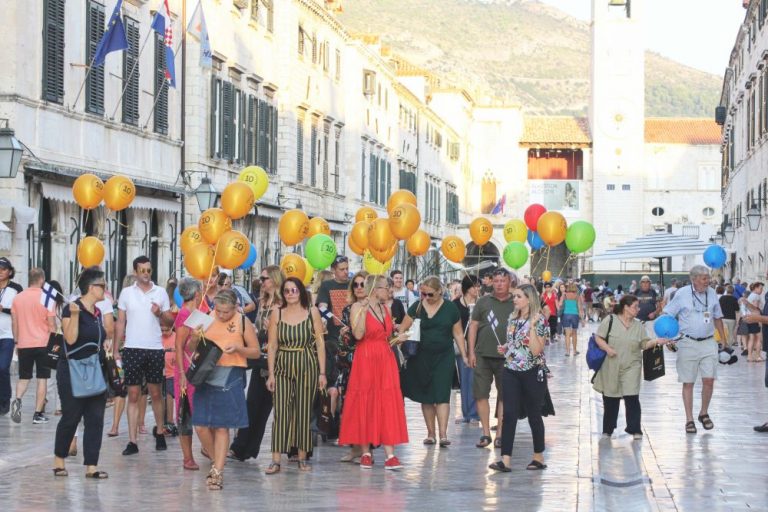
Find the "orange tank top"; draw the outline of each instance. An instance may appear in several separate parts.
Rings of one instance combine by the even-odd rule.
[[[230,346],[235,346],[244,347],[243,328],[243,322],[241,313],[236,313],[228,322],[222,322],[217,319],[214,312],[210,312],[210,316],[215,320],[205,332],[206,337],[214,341],[220,348],[224,349]],[[240,354],[235,353],[229,354],[223,353],[217,364],[219,366],[224,366],[247,367],[247,362],[245,357]]]

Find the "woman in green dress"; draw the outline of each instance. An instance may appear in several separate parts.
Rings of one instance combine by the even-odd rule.
[[[416,355],[409,358],[401,379],[403,393],[407,398],[422,404],[422,410],[427,428],[427,438],[423,441],[425,445],[435,445],[435,420],[437,419],[440,447],[447,447],[450,443],[447,437],[447,426],[450,413],[450,402],[455,361],[454,348],[455,343],[465,364],[467,364],[463,331],[459,311],[455,304],[443,299],[443,287],[438,277],[430,276],[420,284],[420,301],[411,305],[405,318],[400,326],[400,333],[408,331],[413,323],[414,319],[420,319],[420,342]]]
[[[595,338],[598,346],[605,351],[607,356],[594,379],[593,388],[603,395],[604,412],[603,419],[603,436],[610,437],[616,427],[620,401],[624,399],[627,426],[624,430],[635,439],[642,439],[641,420],[641,411],[639,396],[642,372],[642,351],[669,342],[665,339],[650,339],[643,323],[636,319],[639,309],[639,299],[633,295],[624,295],[614,309],[614,314],[608,315],[597,329]]]

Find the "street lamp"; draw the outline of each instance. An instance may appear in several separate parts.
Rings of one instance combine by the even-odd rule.
[[[722,233],[719,231],[714,235],[710,239],[712,243],[717,245],[721,245],[723,241],[723,237]]]
[[[746,214],[747,223],[750,231],[758,231],[761,219],[761,215],[754,202]]]
[[[14,137],[15,133],[13,129],[9,128],[7,119],[3,119],[5,122],[5,127],[0,129],[0,178],[15,178],[20,164],[23,152],[22,144]]]
[[[200,184],[194,192],[201,212],[211,208],[215,207],[218,196],[219,195],[217,191],[213,186],[209,177],[205,175],[201,180]]]
[[[735,234],[735,230],[732,224],[729,222],[725,224],[723,230],[723,234],[724,240],[726,244],[732,244]]]

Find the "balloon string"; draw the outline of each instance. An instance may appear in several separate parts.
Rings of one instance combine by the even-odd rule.
[[[531,276],[533,277],[536,275],[536,271],[544,260],[542,253],[543,252],[542,248],[539,249],[533,252],[537,253],[536,254],[538,259],[535,265],[533,270],[531,272]]]
[[[202,294],[200,304],[197,306],[199,310],[206,298],[206,294],[208,289],[208,284],[213,274],[213,270],[217,267],[215,256],[217,251],[219,247],[220,239],[216,241],[216,246],[214,249],[214,256],[211,267],[209,271],[208,277],[205,283],[206,288],[204,293]]]
[[[565,261],[565,262],[559,273],[557,274],[558,276],[562,275],[562,274],[569,262],[574,256],[572,252],[571,254],[569,254]]]
[[[549,246],[547,246],[546,255],[546,259],[545,270],[549,270],[549,262],[551,247]]]

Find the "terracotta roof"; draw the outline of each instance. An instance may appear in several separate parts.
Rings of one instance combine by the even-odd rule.
[[[582,147],[592,145],[587,117],[553,116],[525,116],[524,121],[524,128],[520,144],[524,146],[546,145],[551,146],[555,145],[576,146]]]
[[[664,143],[698,145],[719,145],[722,141],[721,127],[712,119],[706,118],[645,118],[645,143]]]

